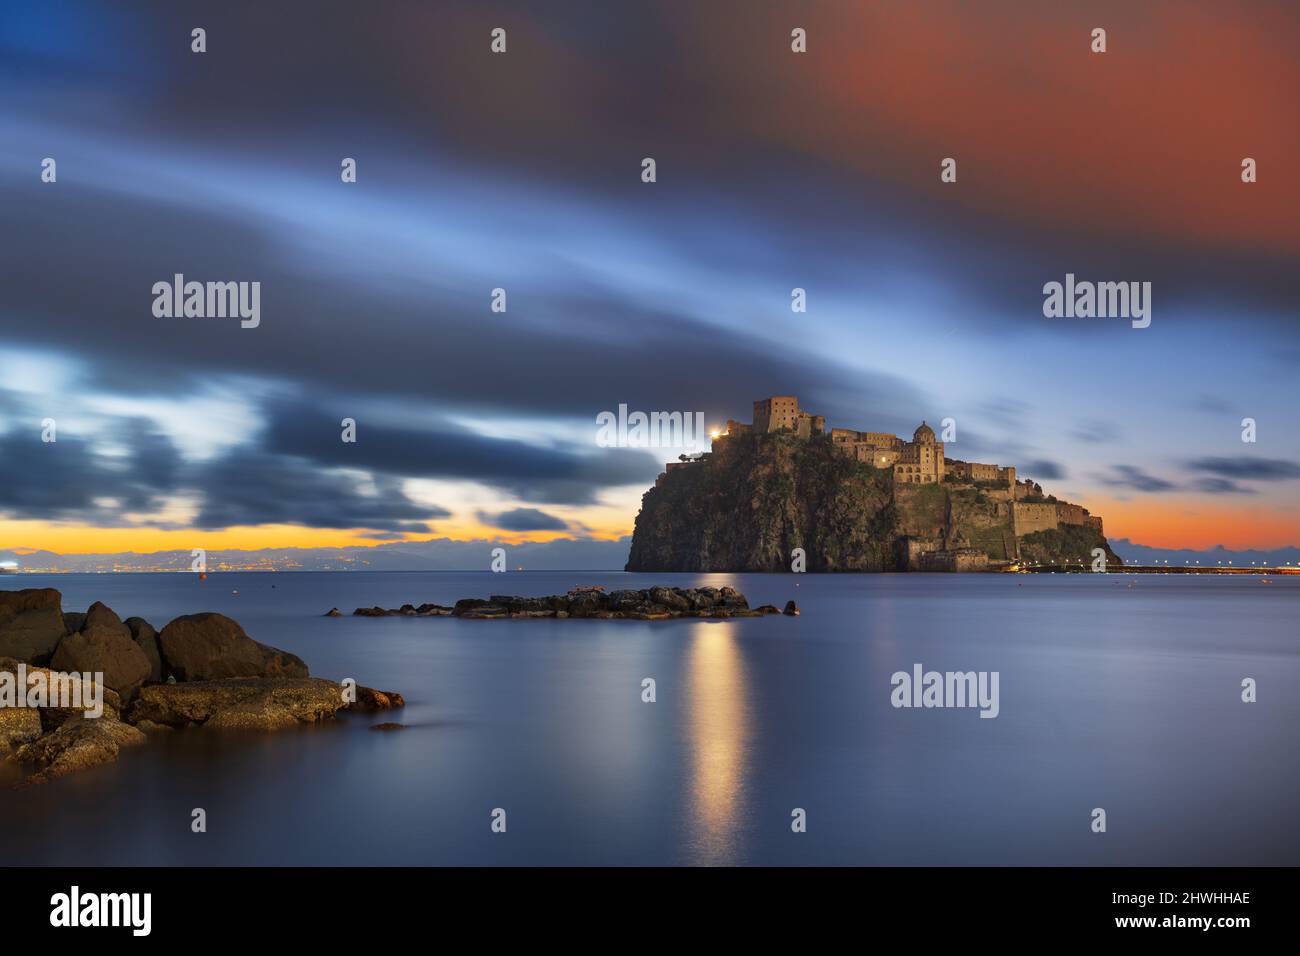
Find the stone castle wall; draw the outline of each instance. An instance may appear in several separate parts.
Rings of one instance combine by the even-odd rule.
[[[927,552],[920,555],[918,570],[942,572],[970,572],[987,570],[989,565],[988,555],[978,549],[968,548]]]
[[[1010,503],[1013,534],[1018,537],[1044,530],[1055,530],[1058,526],[1057,506],[1053,503],[1028,503],[1018,501]]]
[[[1088,512],[1082,506],[1065,502],[1057,502],[1056,507],[1058,520],[1061,524],[1080,525],[1085,525]]]

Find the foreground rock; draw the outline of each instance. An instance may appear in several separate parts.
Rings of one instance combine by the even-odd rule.
[[[300,724],[315,723],[331,718],[346,705],[342,685],[319,678],[238,678],[224,680],[152,685],[144,687],[126,716],[130,723],[146,722],[177,728],[200,724],[212,728],[276,730]]]
[[[41,782],[115,760],[121,748],[142,743],[147,737],[192,727],[268,731],[331,719],[340,711],[376,712],[405,706],[399,693],[343,684],[310,677],[307,665],[296,655],[251,639],[236,621],[214,612],[177,617],[159,632],[139,616],[124,620],[100,602],[83,613],[62,611],[60,593],[50,588],[0,592],[0,755],[34,770],[27,782]]]
[[[50,732],[72,717],[82,716],[98,699],[103,714],[119,720],[123,701],[111,688],[99,686],[93,679],[84,679],[81,675],[64,673],[12,659],[0,657],[0,682],[17,683],[20,673],[25,675],[29,695],[34,687],[43,686],[47,689],[58,687],[65,688],[69,699],[78,703],[68,707],[48,706],[36,707],[19,706],[16,699],[11,707],[0,697],[0,726],[26,726],[34,714],[42,731]]]
[[[51,666],[55,671],[102,673],[105,685],[115,691],[125,700],[129,700],[150,675],[151,665],[143,650],[132,638],[130,629],[107,607],[98,602],[91,607],[79,632],[66,636],[59,644],[51,659]]]
[[[133,640],[145,655],[150,665],[150,673],[147,680],[156,683],[166,680],[168,675],[163,664],[157,631],[141,617],[130,617],[124,621]]]
[[[677,618],[728,618],[759,617],[780,612],[772,604],[751,609],[745,596],[732,587],[674,588],[658,586],[646,589],[623,589],[606,593],[598,588],[576,588],[564,595],[529,597],[495,595],[486,599],[470,598],[457,601],[454,607],[426,604],[415,607],[408,604],[398,609],[358,608],[353,612],[355,616],[453,616],[469,619],[572,618],[661,620]]]
[[[61,594],[58,590],[46,588],[14,591],[0,591],[0,657],[12,658],[29,663],[43,664],[48,663],[57,646],[67,632],[61,607]]]
[[[15,763],[32,765],[37,771],[27,779],[29,783],[43,783],[70,773],[116,760],[121,748],[141,744],[147,739],[141,731],[106,715],[93,720],[79,715],[66,721],[55,730],[21,746],[10,758]]]
[[[178,617],[165,626],[158,639],[162,657],[177,682],[202,681],[241,677],[282,677],[305,678],[310,676],[306,664],[294,655],[259,643],[248,637],[237,622],[221,614],[211,612]]]
[[[299,724],[317,723],[332,718],[341,710],[369,712],[405,707],[401,694],[357,686],[355,703],[348,703],[344,685],[318,678],[237,678],[214,681],[147,685],[127,713],[127,721],[152,731],[166,727],[176,729],[198,725],[210,728],[264,730],[279,730]]]
[[[39,711],[32,708],[0,707],[0,751],[8,752],[39,738],[44,732]]]

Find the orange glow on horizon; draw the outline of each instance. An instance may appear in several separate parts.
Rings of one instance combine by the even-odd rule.
[[[386,540],[366,537],[363,532],[345,529],[317,529],[286,525],[272,525],[211,530],[163,530],[148,528],[101,528],[32,521],[13,521],[0,524],[0,549],[33,549],[69,554],[134,552],[145,553],[203,548],[209,550],[279,548],[338,548],[384,544]],[[439,524],[434,531],[407,535],[400,540],[419,541],[440,538],[456,540],[488,540],[510,544],[549,541],[579,535],[569,531],[505,532],[472,522],[463,525]],[[593,528],[584,535],[605,540],[613,540],[630,533],[631,528]]]
[[[1103,518],[1105,534],[1110,541],[1125,538],[1136,544],[1154,547],[1203,550],[1219,545],[1232,550],[1260,549],[1266,550],[1300,544],[1300,514],[1282,511],[1265,503],[1226,505],[1216,502],[1208,506],[1203,500],[1178,498],[1156,499],[1144,496],[1127,500],[1090,498],[1085,503],[1092,513]]]
[[[1300,512],[1285,511],[1263,501],[1226,503],[1174,496],[1166,498],[1136,497],[1127,500],[1089,496],[1079,501],[1104,520],[1104,531],[1110,540],[1125,538],[1136,544],[1164,548],[1205,549],[1220,545],[1233,550],[1277,548],[1300,544]],[[271,525],[210,530],[162,530],[147,528],[102,528],[33,521],[0,522],[0,549],[34,549],[66,554],[173,551],[190,549],[335,548],[384,544],[386,540],[366,537],[363,532],[346,529],[317,529],[286,525]],[[513,545],[577,537],[613,540],[632,534],[631,524],[597,524],[586,520],[582,531],[505,532],[473,520],[440,522],[433,531],[406,535],[402,540],[417,541],[445,538],[458,541],[486,540]]]

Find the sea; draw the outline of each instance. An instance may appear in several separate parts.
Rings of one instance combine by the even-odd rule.
[[[1300,863],[1300,634],[1300,577],[1099,574],[639,574],[579,572],[276,573],[16,575],[0,587],[58,587],[66,612],[101,600],[123,617],[139,614],[159,629],[177,615],[214,610],[238,620],[252,637],[302,656],[314,675],[402,692],[407,707],[269,734],[192,729],[154,737],[108,764],[39,786],[19,786],[17,769],[0,764],[0,865],[1294,865]],[[754,604],[797,601],[801,615],[731,620],[463,620],[447,617],[352,617],[352,609],[505,594],[546,595],[589,584],[616,587],[735,586]],[[997,716],[969,706],[899,707],[896,674],[910,674],[927,671],[997,674]],[[402,730],[372,732],[380,721],[399,721]]]

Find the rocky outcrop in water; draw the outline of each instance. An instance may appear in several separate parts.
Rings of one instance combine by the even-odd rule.
[[[310,677],[307,665],[296,655],[251,639],[236,621],[216,613],[188,615],[173,620],[159,633],[141,617],[122,619],[98,601],[85,613],[62,611],[60,593],[52,588],[0,592],[0,754],[32,771],[26,782],[39,783],[116,759],[122,749],[143,743],[148,735],[190,728],[270,731],[332,719],[341,711],[376,712],[405,706],[401,694]]]
[[[783,612],[770,604],[751,609],[745,596],[732,587],[677,588],[658,586],[645,589],[624,589],[605,592],[599,588],[577,588],[565,594],[534,597],[495,595],[485,598],[468,598],[457,601],[452,608],[428,603],[416,608],[408,604],[399,609],[359,608],[354,611],[354,616],[452,616],[470,620],[485,619],[558,619],[577,618],[659,620],[678,618],[726,618],[759,617]]]

